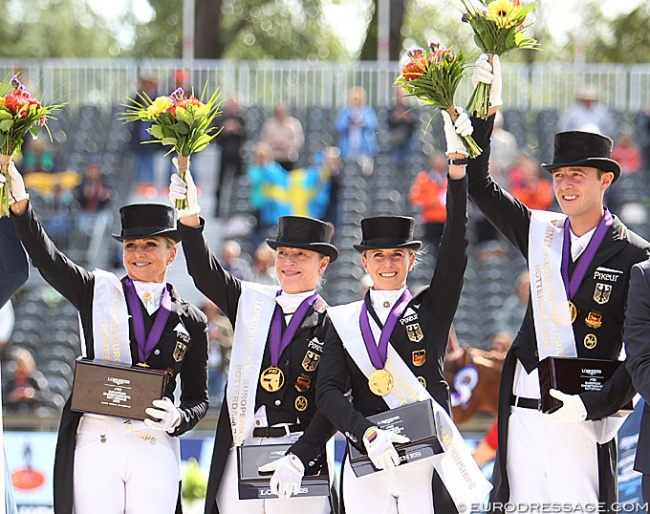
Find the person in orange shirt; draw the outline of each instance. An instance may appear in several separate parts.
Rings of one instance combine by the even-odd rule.
[[[527,155],[522,153],[518,158],[517,163],[510,173],[510,191],[513,196],[531,209],[545,210],[549,209],[553,202],[553,195],[550,182],[540,176],[541,168],[536,160]]]
[[[409,193],[409,200],[411,204],[419,209],[422,222],[425,230],[423,238],[432,245],[434,252],[437,252],[446,218],[447,166],[447,159],[444,153],[436,152],[430,158],[429,170],[420,171],[414,180]]]

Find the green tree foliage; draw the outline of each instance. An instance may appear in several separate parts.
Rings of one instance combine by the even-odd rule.
[[[0,57],[46,58],[51,57],[106,57],[119,55],[120,50],[115,37],[102,17],[98,15],[82,0],[34,0],[27,2],[16,0],[0,0],[0,8],[3,13],[3,19],[0,25],[0,41],[5,41],[0,46]]]

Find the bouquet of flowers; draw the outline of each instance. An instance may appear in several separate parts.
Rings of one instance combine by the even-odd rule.
[[[0,217],[9,216],[9,180],[8,172],[14,152],[20,149],[27,133],[31,133],[33,137],[37,136],[36,126],[43,127],[47,132],[51,141],[51,135],[46,121],[53,118],[53,114],[60,111],[65,104],[44,105],[29,93],[15,74],[11,79],[0,82],[0,173],[6,175],[7,183],[0,191]]]
[[[152,99],[145,93],[138,93],[138,99],[128,99],[130,103],[124,105],[127,109],[121,118],[128,123],[139,120],[152,123],[147,132],[152,136],[151,140],[142,142],[143,144],[156,143],[171,147],[168,154],[175,150],[178,155],[178,168],[179,176],[184,179],[189,164],[189,156],[202,150],[218,135],[219,131],[213,124],[214,118],[220,114],[221,94],[217,87],[206,100],[205,86],[199,100],[193,93],[188,96],[182,88],[178,88],[168,96],[162,96]],[[186,207],[186,200],[178,200],[175,208],[182,209]]]
[[[455,56],[451,50],[437,42],[429,43],[430,56],[426,57],[424,49],[418,48],[411,49],[408,53],[408,60],[402,67],[402,73],[396,80],[395,84],[400,87],[410,96],[415,96],[425,104],[448,112],[454,123],[459,115],[455,109],[454,96],[466,67],[463,55],[460,51]],[[480,155],[482,151],[471,136],[463,137],[463,142],[470,158]]]
[[[463,21],[469,23],[474,33],[474,41],[480,49],[488,55],[488,62],[492,63],[491,56],[495,54],[500,55],[514,48],[522,48],[533,49],[539,45],[535,39],[525,37],[523,31],[526,27],[526,17],[535,8],[536,2],[525,7],[521,6],[520,0],[477,0],[481,7],[476,7],[471,0],[461,0],[466,10],[462,17]],[[467,106],[468,112],[476,112],[477,116],[483,119],[488,118],[490,85],[481,82],[477,85]]]

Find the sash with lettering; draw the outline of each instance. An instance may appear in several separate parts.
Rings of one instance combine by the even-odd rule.
[[[568,274],[568,263],[570,252],[570,237],[568,233],[568,219],[565,215],[546,211],[532,210],[529,235],[529,248],[542,249],[539,251],[529,252],[529,271],[531,283],[531,297],[539,360],[551,356],[563,358],[577,358],[577,351],[569,307],[569,301],[575,294],[611,222],[611,214],[607,210],[601,220],[569,279]],[[617,414],[601,420],[583,422],[587,433],[600,444],[607,442],[613,438],[626,417]]]
[[[238,303],[237,320],[234,329],[231,358],[228,375],[227,399],[234,445],[240,447],[253,432],[257,385],[272,318],[276,304],[277,287],[260,285],[247,282],[241,282],[242,290]]]
[[[434,466],[450,494],[459,512],[463,511],[468,505],[484,501],[492,486],[483,476],[475,462],[460,433],[447,413],[431,396],[404,362],[392,345],[388,344],[386,361],[384,367],[394,378],[394,387],[391,392],[381,397],[391,409],[424,400],[431,400],[440,442],[445,451],[443,455],[433,458]],[[341,339],[345,349],[365,376],[369,378],[375,369],[364,344],[359,320],[363,301],[359,301],[351,304],[328,308],[329,316]],[[370,324],[376,341],[380,338],[381,328],[374,321]]]
[[[97,269],[92,272],[95,278],[92,314],[93,318],[93,331],[95,360],[103,360],[128,365],[132,364],[130,348],[129,321],[127,306],[122,284],[115,274],[102,270]],[[82,355],[86,357],[85,345],[82,344]]]

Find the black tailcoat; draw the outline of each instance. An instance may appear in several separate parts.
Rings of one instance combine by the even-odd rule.
[[[208,349],[207,318],[200,310],[182,300],[171,285],[167,284],[172,302],[170,314],[159,342],[146,362],[152,369],[168,369],[172,376],[166,387],[165,396],[173,399],[178,375],[181,381],[181,403],[178,407],[181,413],[181,423],[172,435],[178,436],[193,428],[208,410],[207,380],[207,353]],[[17,231],[34,265],[45,279],[50,284],[79,310],[86,354],[89,359],[94,359],[94,345],[92,311],[95,279],[93,273],[75,264],[59,251],[45,233],[40,222],[30,207],[25,215],[13,217]],[[70,409],[70,398],[63,410],[58,436],[54,468],[54,509],[57,514],[71,514],[73,506],[73,474],[76,433],[81,414]],[[174,330],[179,323],[185,327],[190,336],[185,342],[188,348],[179,362],[173,357],[178,335]],[[139,362],[137,347],[133,333],[133,326],[130,318],[129,325],[131,356],[134,363]],[[145,322],[145,329],[147,334],[154,322],[140,302]],[[177,512],[180,512],[180,489]]]
[[[636,263],[649,258],[650,244],[627,228],[616,216],[609,228],[588,269],[584,279],[572,301],[577,306],[577,316],[573,325],[578,357],[602,359],[618,359],[622,346],[622,333],[631,267]],[[528,241],[531,211],[493,181],[488,171],[490,137],[494,116],[486,121],[472,118],[475,129],[473,136],[483,151],[480,157],[471,160],[468,169],[470,198],[487,218],[527,259],[529,254]],[[524,320],[505,361],[500,384],[498,454],[493,478],[494,488],[491,495],[491,501],[508,502],[509,488],[506,470],[508,421],[516,360],[520,360],[528,372],[536,368],[539,360],[531,304],[529,300]],[[623,364],[600,392],[587,392],[580,395],[587,411],[587,420],[600,419],[616,412],[632,398],[634,394],[630,377]],[[600,486],[600,501],[612,503],[617,497],[615,440],[598,447]],[[598,340],[594,348],[584,342],[588,335]],[[594,319],[600,319],[600,327],[594,328]],[[569,276],[576,266],[574,262],[569,268]],[[602,296],[603,285],[608,292]]]
[[[278,365],[284,372],[286,379],[285,386],[275,393],[269,393],[257,383],[255,411],[265,405],[269,427],[278,423],[299,423],[306,427],[302,436],[289,450],[299,457],[305,466],[324,452],[326,441],[333,436],[335,429],[316,408],[315,394],[316,378],[319,373],[320,363],[312,371],[307,352],[322,355],[326,331],[331,323],[327,315],[325,302],[319,298],[307,312],[292,341],[282,353]],[[238,312],[238,304],[242,289],[242,281],[225,271],[210,251],[203,235],[204,220],[201,220],[201,227],[193,228],[178,223],[178,231],[181,236],[189,274],[200,291],[221,308],[236,329],[238,316],[248,316],[243,312]],[[233,444],[228,408],[225,399],[218,421],[205,505],[205,514],[218,514],[216,497],[223,475],[229,451]],[[270,349],[267,340],[261,370],[271,365]],[[307,400],[307,408],[303,411],[296,410],[296,398],[303,395]]]
[[[468,242],[466,236],[467,214],[467,180],[450,180],[447,195],[447,218],[439,251],[437,264],[430,285],[410,300],[404,312],[398,320],[390,337],[390,343],[414,374],[424,382],[429,393],[449,413],[451,409],[449,389],[443,374],[445,354],[449,332],[460,298],[467,260],[466,251]],[[389,410],[385,401],[370,391],[367,378],[346,351],[336,330],[332,327],[328,333],[318,382],[317,399],[320,408],[340,431],[361,451],[365,453],[362,438],[365,431],[373,424],[365,417]],[[438,475],[434,473],[433,487],[436,512],[452,513],[457,511]],[[368,294],[365,299],[369,314],[377,319]],[[345,394],[351,390],[351,403]],[[423,336],[418,341],[418,331]]]

